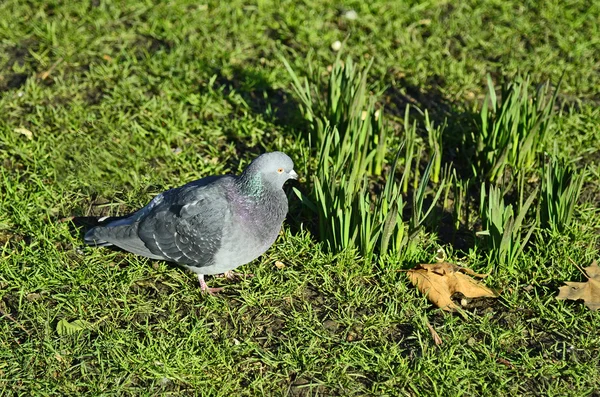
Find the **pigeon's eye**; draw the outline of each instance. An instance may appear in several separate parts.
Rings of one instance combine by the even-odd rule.
[[[282,168],[278,168],[277,171],[279,174],[283,173],[284,169]]]

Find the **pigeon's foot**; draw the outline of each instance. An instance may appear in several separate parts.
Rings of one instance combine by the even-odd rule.
[[[235,272],[231,270],[227,271],[221,275],[214,276],[217,277],[223,277],[227,279],[228,280],[236,280],[246,278],[250,278],[254,277],[254,274],[247,274]]]
[[[200,274],[198,274],[198,279],[200,284],[201,290],[203,294],[215,295],[215,294],[220,292],[224,289],[220,287],[212,288],[208,287],[204,279],[204,275]]]

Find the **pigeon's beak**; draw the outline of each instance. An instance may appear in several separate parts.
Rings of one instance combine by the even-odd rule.
[[[292,169],[289,173],[290,178],[294,179],[298,179],[298,174],[293,170]]]

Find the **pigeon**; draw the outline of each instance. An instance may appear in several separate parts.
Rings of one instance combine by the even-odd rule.
[[[287,155],[281,152],[263,153],[251,162],[240,175],[209,176],[166,191],[157,195],[146,206],[127,216],[90,229],[84,236],[86,244],[94,246],[115,246],[132,253],[148,258],[173,262],[197,273],[202,292],[212,294],[221,288],[208,288],[203,275],[230,274],[232,270],[255,259],[265,252],[276,240],[288,211],[288,201],[282,185],[288,180],[298,178],[293,162]]]

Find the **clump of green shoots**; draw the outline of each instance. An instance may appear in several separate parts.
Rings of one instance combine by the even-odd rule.
[[[327,87],[323,87],[319,74],[312,71],[313,81],[305,79],[302,83],[287,61],[283,60],[293,82],[293,88],[301,101],[303,114],[312,127],[311,145],[318,156],[318,163],[312,186],[314,206],[319,216],[319,232],[321,239],[328,242],[330,249],[338,251],[354,247],[369,260],[373,254],[400,254],[409,241],[407,227],[413,237],[432,211],[441,193],[438,193],[430,207],[424,211],[423,204],[433,162],[427,167],[423,180],[415,179],[415,193],[413,197],[413,218],[406,226],[402,216],[405,204],[401,189],[407,185],[412,161],[405,161],[405,169],[400,182],[396,181],[395,175],[398,161],[405,148],[414,156],[416,125],[408,120],[408,112],[405,121],[405,139],[396,152],[395,160],[389,167],[385,162],[387,149],[386,144],[391,131],[383,120],[383,111],[376,107],[378,95],[373,87],[368,87],[366,77],[371,64],[361,71],[349,58],[344,63],[338,57],[331,70]],[[384,187],[376,183],[383,176],[387,177]],[[321,96],[322,92],[327,92],[324,100]],[[416,159],[417,166],[420,155]]]
[[[320,71],[309,67],[309,77],[301,82],[285,58],[281,58],[293,81],[293,89],[300,99],[304,116],[311,125],[311,146],[319,147],[325,142],[327,125],[331,127],[336,127],[342,138],[357,133],[367,134],[365,150],[374,153],[366,167],[371,175],[381,175],[386,149],[386,136],[387,130],[383,128],[383,118],[378,117],[383,109],[375,109],[373,105],[375,99],[379,97],[380,93],[376,86],[368,85],[367,76],[372,64],[373,60],[362,70],[348,57],[344,63],[339,54],[332,66],[327,84],[322,81]],[[323,92],[327,92],[323,99]]]
[[[535,222],[528,226],[524,225],[524,219],[537,194],[537,188],[520,207],[517,214],[512,204],[505,205],[502,190],[491,185],[486,192],[485,184],[481,184],[480,211],[483,230],[476,235],[484,236],[486,245],[489,250],[489,259],[497,265],[507,268],[514,272],[516,260],[520,257],[536,226]],[[523,238],[524,229],[528,229],[526,234]]]
[[[558,92],[558,87],[550,97],[550,84],[544,84],[530,95],[531,89],[529,78],[518,77],[513,81],[503,86],[500,101],[498,98],[491,78],[488,74],[488,92],[480,113],[480,127],[472,137],[477,151],[473,170],[476,175],[480,175],[492,182],[499,182],[508,166],[515,172],[531,168],[535,162],[537,154],[541,152],[546,141],[549,129],[553,121],[555,100]]]
[[[544,165],[542,174],[540,207],[540,222],[542,227],[554,230],[562,233],[569,227],[572,221],[574,210],[580,196],[584,180],[586,174],[586,170],[577,173],[572,167],[563,160],[557,158],[555,148],[555,154]]]
[[[374,155],[374,151],[366,151],[369,135],[354,130],[342,136],[336,126],[325,124],[324,140],[319,149],[319,161],[316,174],[313,178],[314,197],[319,215],[319,229],[321,238],[329,243],[331,249],[338,251],[351,247],[357,247],[365,257],[369,257],[378,248],[387,248],[393,234],[393,247],[397,246],[396,241],[401,241],[404,230],[401,216],[404,205],[398,189],[394,188],[393,177],[389,179],[384,191],[374,205],[369,187],[367,165]],[[373,112],[369,112],[364,121],[369,123]]]

